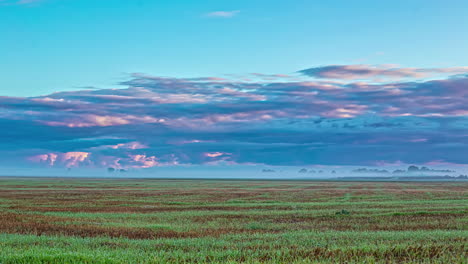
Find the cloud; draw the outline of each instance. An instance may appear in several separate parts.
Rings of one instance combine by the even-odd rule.
[[[29,5],[36,4],[40,2],[43,2],[43,0],[0,0],[0,5]]]
[[[27,4],[36,3],[41,1],[43,0],[20,0],[16,3],[21,4]]]
[[[128,149],[133,149],[131,150],[140,149],[144,149],[149,147],[145,145],[140,143],[141,142],[130,142],[128,143],[120,143],[109,147],[113,149],[123,149],[121,148]]]
[[[236,15],[241,12],[238,10],[235,10],[231,11],[216,11],[207,13],[206,16],[211,17],[226,18],[230,18],[236,16]]]
[[[132,74],[122,85],[122,89],[101,89],[60,92],[38,97],[0,97],[0,166],[21,166],[113,168],[132,169],[182,165],[251,164],[284,165],[368,165],[383,161],[387,162],[423,163],[439,160],[456,164],[466,163],[465,155],[468,150],[468,89],[468,77],[461,75],[436,79],[410,80],[391,80],[377,83],[364,80],[308,80],[291,78],[281,75],[257,74],[259,78],[246,81],[236,77],[173,78],[141,74]],[[451,74],[460,67],[438,71]],[[403,69],[390,68],[395,72],[411,72]]]
[[[423,78],[431,76],[436,76],[442,74],[459,74],[468,73],[468,67],[438,68],[402,68],[392,65],[331,65],[327,66],[308,68],[298,72],[311,77],[322,79],[339,79],[344,80],[365,79],[388,78],[396,79],[407,78]]]
[[[130,167],[143,168],[149,168],[157,166],[159,164],[156,157],[155,156],[151,156],[147,157],[148,156],[140,154],[138,155],[131,155],[130,157],[132,161],[132,163],[134,163],[137,165],[133,165]]]
[[[204,153],[204,156],[207,157],[214,158],[219,157],[225,155],[231,155],[231,153],[217,152],[211,152],[207,153]]]
[[[30,161],[51,166],[59,165],[64,166],[68,168],[77,167],[82,165],[86,163],[91,164],[90,157],[91,153],[87,152],[67,152],[65,153],[49,153],[36,155],[28,158]]]
[[[103,126],[101,127],[112,126],[125,125],[135,123],[162,123],[166,120],[156,118],[149,116],[120,115],[119,116],[101,115],[87,114],[82,115],[78,115],[75,117],[61,121],[44,121],[45,124],[52,126],[56,126],[79,127],[88,127]]]

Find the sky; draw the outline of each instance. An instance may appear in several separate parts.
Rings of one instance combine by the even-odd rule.
[[[413,164],[460,166],[468,164],[468,66],[468,37],[466,33],[468,1],[299,1],[256,0],[222,1],[176,1],[0,0],[0,168],[91,169],[112,168],[134,170],[164,167],[217,166],[391,166]]]

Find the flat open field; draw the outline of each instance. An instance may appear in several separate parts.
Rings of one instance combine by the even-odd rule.
[[[468,183],[365,182],[270,181],[183,180],[119,179],[62,179],[0,178],[0,263],[239,263],[458,263],[468,263]]]

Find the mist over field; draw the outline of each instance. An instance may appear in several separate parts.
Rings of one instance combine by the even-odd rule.
[[[308,167],[286,166],[261,166],[257,165],[243,166],[223,165],[225,166],[210,166],[192,165],[190,166],[175,166],[161,167],[146,169],[130,169],[98,168],[92,169],[86,168],[82,169],[78,168],[69,169],[59,168],[40,168],[2,169],[0,176],[70,177],[107,178],[176,178],[237,179],[309,179],[313,180],[322,179],[350,179],[358,177],[373,179],[387,179],[391,178],[397,180],[402,177],[411,178],[415,180],[421,179],[432,180],[468,180],[468,168],[464,166],[459,166],[455,168],[443,166],[430,167],[422,166],[420,167],[412,165],[408,166],[364,167],[354,166],[312,166]],[[407,169],[412,166],[418,168],[412,171]]]

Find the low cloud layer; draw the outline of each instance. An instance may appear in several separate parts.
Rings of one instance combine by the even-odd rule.
[[[300,71],[304,76],[293,76],[282,74],[252,74],[245,76],[186,78],[171,78],[134,73],[127,81],[121,83],[123,89],[82,90],[56,93],[35,98],[15,97],[0,97],[0,153],[2,166],[33,166],[73,168],[82,167],[130,169],[195,164],[215,165],[220,164],[315,165],[374,165],[404,163],[430,164],[434,162],[465,164],[468,151],[468,77],[464,76],[463,67],[443,69],[388,68],[350,65],[312,68]],[[384,76],[393,80],[376,82],[374,78]],[[439,78],[429,79],[436,74]]]

